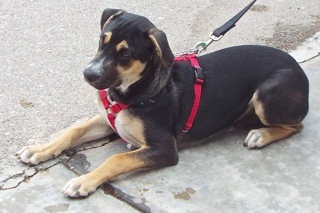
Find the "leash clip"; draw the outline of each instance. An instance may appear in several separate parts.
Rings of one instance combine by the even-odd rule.
[[[206,42],[199,42],[195,45],[195,49],[197,49],[197,53],[196,54],[198,55],[203,51],[214,41],[219,41],[223,36],[225,34],[231,29],[236,26],[237,21],[247,12],[256,1],[257,0],[254,0],[243,9],[228,21],[224,24],[218,28],[214,30],[212,34],[208,37],[211,38]]]
[[[210,44],[215,41],[219,41],[223,36],[223,35],[218,36],[218,37],[213,34],[212,33],[209,37],[210,39],[208,41],[204,42],[198,42],[194,47],[197,51],[196,55],[197,54],[198,55],[203,51],[205,51]]]

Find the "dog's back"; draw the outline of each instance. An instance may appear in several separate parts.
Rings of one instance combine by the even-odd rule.
[[[299,65],[291,56],[284,52],[270,47],[250,45],[227,48],[211,53],[199,57],[200,64],[203,69],[205,83],[203,88],[202,99],[193,127],[185,138],[188,140],[197,140],[206,138],[214,133],[231,126],[234,122],[244,114],[250,105],[254,93],[258,91],[266,93],[267,90],[268,97],[264,97],[264,105],[275,105],[267,113],[278,124],[289,122],[294,124],[296,120],[302,119],[307,114],[308,108],[308,81],[303,71]],[[187,62],[182,63],[178,62],[173,67],[174,74],[183,82],[180,99],[183,104],[182,109],[183,118],[187,118],[193,98],[193,72]],[[294,101],[289,95],[299,94],[301,104],[294,110],[290,110]],[[288,118],[279,119],[284,116],[286,111],[295,111],[289,115],[290,119]],[[272,115],[278,111],[281,115]],[[182,120],[181,126],[185,120]]]

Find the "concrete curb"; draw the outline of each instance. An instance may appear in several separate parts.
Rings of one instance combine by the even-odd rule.
[[[317,32],[315,35],[308,39],[301,45],[299,46],[294,50],[289,53],[291,55],[300,63],[302,63],[319,56],[320,52],[320,32]]]

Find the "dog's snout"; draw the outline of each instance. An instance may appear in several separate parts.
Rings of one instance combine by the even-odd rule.
[[[85,78],[88,82],[92,82],[96,81],[100,79],[102,75],[101,68],[102,70],[102,63],[101,61],[95,62],[97,61],[92,61],[94,62],[89,63],[87,67],[85,69],[83,73]]]
[[[85,78],[88,82],[92,82],[96,81],[100,79],[101,75],[99,72],[97,72],[91,68],[89,67],[85,69],[83,73]]]

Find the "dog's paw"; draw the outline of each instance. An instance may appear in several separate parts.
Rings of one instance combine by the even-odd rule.
[[[266,138],[265,134],[266,133],[260,130],[262,129],[257,129],[255,130],[251,130],[248,134],[245,140],[244,145],[245,146],[249,149],[256,149],[261,148],[269,143]]]
[[[83,176],[79,176],[81,177],[71,179],[65,186],[63,190],[64,195],[68,197],[78,198],[85,197],[92,193],[96,190],[99,185],[95,184],[92,179],[88,178],[84,175]]]
[[[47,144],[42,144],[44,145],[32,146],[28,146],[24,147],[19,151],[16,154],[16,155],[20,161],[24,163],[33,165],[37,165],[41,162],[45,161],[55,156],[50,150],[50,149]]]

